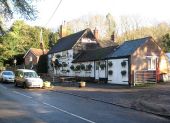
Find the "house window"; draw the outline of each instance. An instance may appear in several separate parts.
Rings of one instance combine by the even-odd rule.
[[[62,53],[62,57],[66,57],[67,55],[67,51],[63,51]]]
[[[148,62],[148,70],[156,70],[157,62],[157,58],[152,56],[148,56],[147,58]]]
[[[100,62],[96,62],[96,70],[100,70],[99,69]]]

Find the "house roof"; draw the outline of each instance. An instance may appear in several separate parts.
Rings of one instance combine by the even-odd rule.
[[[167,55],[168,58],[169,63],[170,61],[170,52],[169,52],[165,54]]]
[[[95,39],[94,35],[93,34],[89,28],[86,29],[81,31],[67,36],[60,39],[58,41],[51,49],[48,53],[49,54],[50,54],[63,51],[71,49],[81,37],[85,36]]]
[[[25,58],[29,52],[32,52],[35,56],[39,56],[43,55],[43,50],[42,49],[30,48],[24,56],[23,58]],[[46,50],[45,49],[44,54],[47,54],[48,52],[48,50]]]
[[[139,47],[148,41],[151,37],[144,37],[146,38],[142,38],[133,40],[126,41],[121,45],[118,47],[116,51],[112,51],[114,52],[112,53],[107,57],[110,58],[123,57],[131,55],[133,52],[134,54],[135,49],[136,51],[138,47]]]
[[[108,55],[115,50],[117,46],[110,46],[112,47],[100,48],[92,50],[90,50],[82,51],[79,55],[73,62],[83,62],[90,61],[101,60],[105,60],[103,59],[107,58]]]
[[[104,47],[108,47],[118,45],[115,41],[111,40],[98,40],[100,45],[100,46],[104,48]]]

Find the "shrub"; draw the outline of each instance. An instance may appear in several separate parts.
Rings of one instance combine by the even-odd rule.
[[[83,70],[85,69],[85,65],[83,64],[80,65],[82,71]]]
[[[72,70],[74,70],[75,67],[73,66],[75,65],[71,65],[70,68]]]
[[[127,70],[122,70],[124,71],[121,71],[122,76],[125,76],[127,72],[125,71]]]
[[[91,64],[87,65],[86,66],[86,70],[91,70],[92,66]]]
[[[112,75],[113,73],[112,69],[111,71],[110,69],[108,72],[109,75]]]
[[[38,62],[37,67],[37,72],[40,73],[47,73],[48,71],[48,56],[46,55],[41,55]]]
[[[67,67],[67,63],[63,62],[62,65],[63,67]]]
[[[101,71],[102,70],[107,66],[104,64],[100,64]]]
[[[80,65],[77,65],[76,67],[76,71],[79,71],[80,69]]]
[[[121,66],[124,67],[126,66],[126,61],[122,61],[124,62],[121,62]]]
[[[111,62],[112,61],[108,62],[108,66],[110,67],[114,64]]]
[[[69,70],[65,71],[68,73],[71,71]]]

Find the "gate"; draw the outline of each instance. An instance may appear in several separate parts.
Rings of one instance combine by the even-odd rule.
[[[156,70],[140,70],[138,71],[134,71],[134,83],[142,83],[140,82],[145,83],[156,83],[158,79],[157,76],[158,78]]]

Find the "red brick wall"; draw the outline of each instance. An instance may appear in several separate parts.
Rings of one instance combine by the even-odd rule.
[[[25,60],[25,65],[29,65],[30,61],[30,57],[32,56],[32,62],[33,64],[37,64],[39,59],[38,58],[40,57],[36,57],[32,52],[30,52],[26,55]]]
[[[168,65],[168,60],[166,55],[165,54],[157,44],[156,46],[156,43],[152,41],[152,39],[149,40],[149,41],[142,46],[137,49],[131,56],[131,81],[133,81],[134,71],[135,70],[147,70],[148,68],[148,66],[146,56],[156,56],[154,55],[158,56],[159,64],[159,66],[160,72],[167,71]],[[162,61],[164,61],[164,69],[163,66],[161,64]]]

